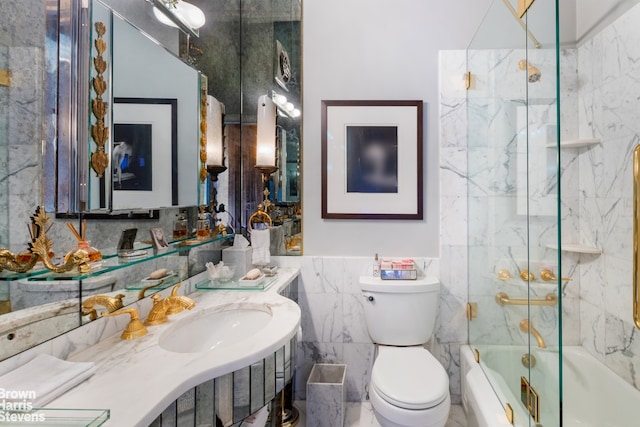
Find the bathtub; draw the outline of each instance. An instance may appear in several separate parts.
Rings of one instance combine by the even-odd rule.
[[[469,427],[509,427],[501,402],[508,402],[514,410],[514,425],[520,427],[535,425],[520,400],[520,377],[531,378],[532,384],[540,396],[540,425],[547,427],[559,426],[558,352],[554,350],[531,348],[538,364],[530,371],[521,363],[521,356],[529,351],[526,346],[486,346],[475,346],[481,353],[481,365],[476,364],[471,346],[461,346],[462,403],[469,420]],[[563,427],[627,427],[638,425],[637,412],[640,407],[640,392],[621,378],[581,347],[563,347]]]

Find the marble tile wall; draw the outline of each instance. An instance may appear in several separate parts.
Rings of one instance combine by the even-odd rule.
[[[632,310],[633,206],[632,157],[634,147],[640,143],[640,125],[638,119],[638,100],[640,96],[640,29],[637,24],[640,20],[640,5],[636,5],[615,21],[578,47],[578,91],[579,135],[583,138],[601,138],[601,144],[579,150],[579,208],[571,213],[579,222],[580,233],[585,242],[603,249],[602,256],[580,256],[580,281],[581,345],[629,383],[640,389],[640,378],[637,374],[640,364],[640,340],[633,324]]]
[[[480,50],[467,52],[463,51],[444,51],[440,52],[441,173],[442,197],[441,204],[442,253],[441,270],[460,271],[459,265],[469,265],[468,277],[444,279],[450,289],[458,292],[462,302],[466,302],[468,282],[471,300],[479,302],[480,316],[470,324],[471,341],[477,343],[524,343],[528,338],[518,330],[519,320],[528,316],[523,307],[499,307],[494,301],[496,293],[502,291],[513,297],[526,297],[526,290],[518,277],[520,271],[529,268],[538,276],[541,269],[548,268],[557,271],[557,251],[546,249],[546,244],[557,242],[555,191],[548,197],[539,188],[536,197],[526,198],[525,175],[527,165],[526,146],[522,143],[528,127],[530,133],[543,136],[528,148],[539,157],[537,165],[529,157],[529,168],[532,173],[546,170],[545,162],[555,161],[555,153],[543,145],[555,142],[555,60],[553,51],[529,52],[528,60],[542,70],[541,82],[528,85],[517,63],[526,56],[523,50]],[[564,342],[578,344],[577,289],[579,281],[564,289],[564,318],[567,329]],[[532,313],[533,322],[551,343],[557,342],[557,309],[544,307]],[[563,183],[577,182],[576,153],[562,156]],[[575,81],[576,52],[564,49],[561,79]],[[554,287],[538,280],[532,288],[532,296],[543,298]],[[526,94],[531,99],[527,123],[518,123],[518,107],[523,106]],[[469,93],[465,90],[462,78],[467,68],[473,73],[473,84]],[[576,105],[575,88],[560,100],[568,105]],[[563,227],[563,233],[572,241],[578,225]],[[498,271],[507,269],[513,277],[510,281],[497,280]],[[576,112],[566,114],[561,118],[571,124],[577,121]],[[562,138],[569,138],[576,125],[561,129]],[[566,261],[565,272],[574,271],[576,263]],[[525,215],[527,202],[533,215],[527,219]],[[527,264],[529,250],[527,243],[531,245],[531,264]],[[456,203],[459,207],[452,216],[449,211]],[[537,181],[543,184],[549,177],[542,175]],[[578,205],[576,193],[569,205]],[[446,259],[450,251],[457,255],[450,260]]]

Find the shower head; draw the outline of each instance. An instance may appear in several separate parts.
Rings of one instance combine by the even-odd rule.
[[[524,60],[519,61],[519,70],[527,70],[528,78],[529,83],[533,83],[538,82],[541,78],[541,73],[540,69],[532,65],[523,59]]]

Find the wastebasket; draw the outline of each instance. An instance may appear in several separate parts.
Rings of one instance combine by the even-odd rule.
[[[347,364],[315,364],[313,367],[307,383],[306,407],[307,427],[342,427],[344,423],[345,409],[345,400],[346,390],[345,385]]]

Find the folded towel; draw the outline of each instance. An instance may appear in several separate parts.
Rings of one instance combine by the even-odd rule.
[[[93,362],[71,362],[62,360],[46,354],[40,354],[24,365],[0,377],[0,387],[7,391],[26,392],[27,400],[35,408],[42,407],[70,389],[92,376],[96,370]],[[22,397],[16,399],[16,401],[23,401]]]
[[[263,266],[269,264],[270,260],[270,229],[265,229],[263,230],[251,230],[251,244],[253,248],[252,255],[252,261],[253,265]]]

